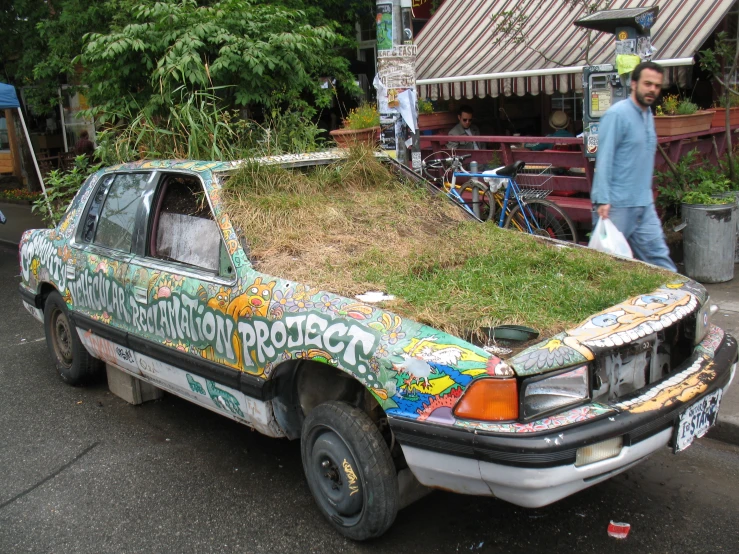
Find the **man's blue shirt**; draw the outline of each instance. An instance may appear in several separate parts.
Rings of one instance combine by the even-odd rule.
[[[609,204],[615,207],[627,207],[646,206],[653,203],[652,180],[657,140],[653,117],[650,109],[642,110],[630,97],[610,107],[601,119],[598,137],[598,148],[596,156],[596,168],[591,195],[592,204]]]

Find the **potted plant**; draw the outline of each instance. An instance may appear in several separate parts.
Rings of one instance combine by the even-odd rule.
[[[367,103],[363,103],[356,108],[352,109],[343,121],[343,128],[330,131],[330,134],[339,147],[349,147],[356,144],[366,144],[372,146],[376,146],[379,140],[380,124],[380,118],[379,113],[375,105]]]
[[[418,127],[423,131],[449,130],[452,127],[457,124],[457,117],[455,113],[448,111],[438,109],[429,99],[420,99],[418,102]]]
[[[696,132],[707,131],[711,128],[711,122],[713,118],[713,112],[700,110],[698,105],[687,99],[681,99],[676,95],[666,95],[661,105],[657,107],[655,122],[656,131],[658,136],[673,136]]]

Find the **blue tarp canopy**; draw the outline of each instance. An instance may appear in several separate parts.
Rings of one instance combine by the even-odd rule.
[[[19,108],[19,104],[17,96],[14,87],[8,84],[0,83],[0,109]]]

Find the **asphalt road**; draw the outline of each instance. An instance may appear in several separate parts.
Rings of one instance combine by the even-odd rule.
[[[435,492],[400,513],[392,529],[379,540],[360,544],[343,539],[328,526],[315,508],[303,477],[298,443],[266,438],[236,423],[171,396],[140,406],[130,406],[107,391],[105,380],[86,388],[67,387],[56,375],[46,350],[42,326],[23,310],[17,294],[17,254],[0,245],[0,381],[3,393],[0,405],[0,553],[33,552],[79,553],[132,552],[184,553],[277,552],[393,552],[425,554],[459,552],[736,552],[739,538],[739,447],[704,438],[676,457],[666,449],[630,471],[551,506],[531,511],[496,500]],[[609,520],[631,523],[630,536],[622,541],[607,536]]]

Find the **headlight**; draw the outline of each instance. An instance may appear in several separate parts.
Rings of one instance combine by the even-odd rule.
[[[565,370],[556,374],[542,377],[537,377],[524,381],[522,394],[523,418],[527,420],[539,416],[557,411],[565,407],[582,403],[589,398],[588,373],[588,366],[584,365],[573,369]]]
[[[696,315],[696,323],[694,344],[698,344],[702,341],[706,334],[709,326],[711,316],[718,310],[717,306],[711,304],[711,300],[709,296]]]

